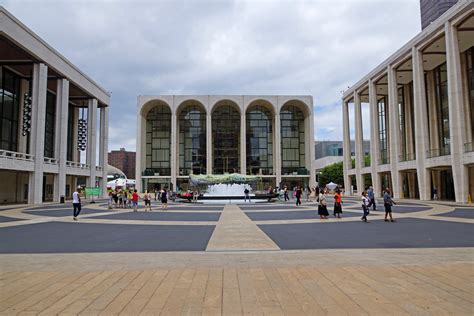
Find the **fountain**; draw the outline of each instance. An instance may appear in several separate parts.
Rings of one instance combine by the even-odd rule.
[[[252,188],[249,184],[240,184],[234,183],[228,184],[221,183],[217,184],[208,185],[207,192],[203,195],[209,197],[220,197],[224,198],[233,197],[244,197],[244,190],[247,189],[252,192]],[[253,193],[250,194],[251,197],[255,196]]]

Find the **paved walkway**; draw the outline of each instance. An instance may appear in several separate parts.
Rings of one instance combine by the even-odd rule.
[[[78,223],[72,221],[69,207],[55,206],[32,210],[24,207],[0,211],[1,216],[9,219],[0,222],[0,315],[159,315],[239,315],[243,314],[258,315],[474,315],[474,253],[473,208],[468,206],[432,204],[401,201],[395,212],[397,223],[384,223],[382,213],[373,211],[368,224],[360,222],[360,211],[357,200],[346,199],[343,219],[319,220],[313,203],[297,209],[291,205],[280,204],[211,206],[172,204],[168,211],[134,212],[127,210],[107,210],[101,204],[87,205]]]

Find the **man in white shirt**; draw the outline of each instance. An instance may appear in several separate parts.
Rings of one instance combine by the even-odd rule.
[[[77,216],[80,214],[81,210],[81,201],[79,193],[80,193],[80,187],[78,187],[72,196],[73,198],[73,209],[74,207],[73,216],[73,220],[77,221]]]

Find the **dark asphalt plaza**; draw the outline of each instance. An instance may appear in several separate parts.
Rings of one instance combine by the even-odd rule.
[[[107,209],[107,204],[99,203],[85,205],[77,223],[72,220],[72,208],[67,204],[21,209],[9,209],[0,211],[0,253],[67,253],[90,252],[126,252],[193,251],[206,251],[216,229],[224,235],[226,224],[234,214],[241,217],[243,237],[248,230],[259,233],[279,250],[326,249],[352,249],[474,247],[474,208],[466,206],[419,203],[415,201],[402,201],[392,209],[396,222],[385,222],[379,205],[378,211],[372,211],[367,224],[360,220],[361,212],[357,199],[347,199],[341,219],[333,218],[331,200],[329,206],[330,219],[320,220],[315,202],[305,202],[302,207],[295,207],[294,201],[257,204],[241,204],[229,211],[225,205],[181,203],[171,203],[165,212],[155,201],[152,212],[145,212],[142,206],[137,213],[130,209]]]

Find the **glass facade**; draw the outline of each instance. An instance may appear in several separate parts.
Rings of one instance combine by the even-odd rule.
[[[48,91],[47,94],[46,104],[45,125],[45,134],[44,153],[44,157],[55,158],[55,152],[54,148],[55,146],[55,128],[56,106],[56,95]]]
[[[401,161],[405,161],[407,160],[407,156],[406,127],[406,122],[405,105],[406,107],[404,96],[404,89],[405,88],[401,87],[398,90],[398,102],[399,118],[399,122],[400,144],[400,151]]]
[[[273,174],[273,139],[272,112],[267,108],[260,105],[250,107],[247,111],[246,116],[246,156],[247,174],[252,175],[262,174],[265,175],[269,175]]]
[[[69,102],[68,115],[68,123],[67,140],[67,160],[72,162],[73,158],[73,145],[74,139],[73,141],[74,133],[73,135],[74,127],[74,119],[73,121],[74,115],[74,105],[70,103]]]
[[[146,168],[143,175],[148,176],[167,176],[171,175],[171,112],[170,108],[164,105],[160,104],[151,109],[148,113],[146,119]]]
[[[290,105],[285,105],[280,112],[281,132],[281,143],[282,175],[297,174],[306,174],[307,172],[305,165],[305,118],[303,112],[298,107]]]
[[[18,148],[18,123],[20,104],[19,106],[20,88],[20,77],[3,67],[1,68],[0,85],[0,149],[17,152]]]
[[[212,128],[213,150],[213,174],[219,174],[240,172],[239,168],[240,146],[240,114],[236,107],[229,104],[222,104],[217,107],[212,114]]]
[[[179,175],[200,174],[206,174],[206,112],[198,106],[194,105],[190,105],[182,110],[179,116]]]
[[[445,63],[438,67],[434,70],[435,78],[435,88],[436,110],[438,120],[438,131],[439,149],[439,153],[434,153],[434,155],[439,156],[446,155],[450,154],[450,139],[449,116],[448,91],[447,82],[447,72],[446,63]]]
[[[378,109],[378,115],[379,135],[380,157],[380,164],[385,164],[389,163],[388,152],[388,136],[387,132],[388,122],[388,110],[386,104],[386,96],[382,96],[384,97],[379,98],[377,103]]]

